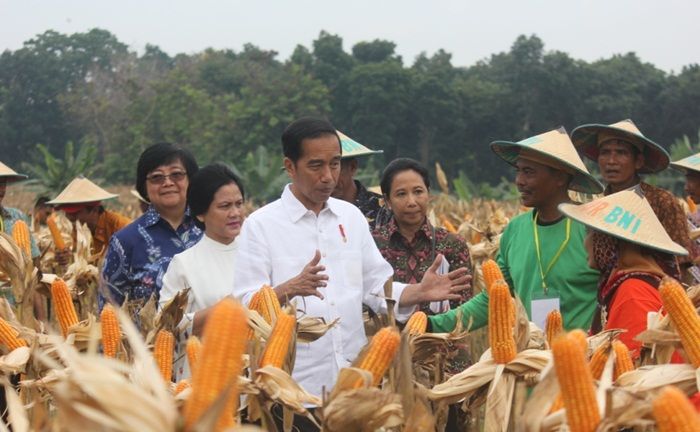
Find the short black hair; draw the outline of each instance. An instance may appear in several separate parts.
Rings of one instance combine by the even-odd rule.
[[[302,150],[301,146],[304,139],[310,139],[319,137],[326,134],[333,135],[338,139],[340,150],[342,155],[342,147],[340,144],[340,138],[334,126],[328,121],[324,119],[311,117],[304,117],[294,121],[286,127],[281,137],[283,152],[284,156],[288,158],[295,163],[300,159]]]
[[[34,206],[35,210],[36,208],[49,207],[54,207],[51,205],[46,203],[51,200],[49,197],[45,196],[39,196],[35,202]]]
[[[149,173],[160,166],[174,162],[178,159],[184,167],[189,181],[198,172],[198,166],[196,160],[190,151],[174,144],[166,142],[161,142],[150,146],[143,151],[138,159],[136,178],[136,188],[140,195],[149,201],[146,185],[146,178]]]
[[[382,194],[389,198],[392,184],[395,176],[402,172],[410,170],[414,171],[422,177],[426,187],[429,191],[430,187],[430,183],[429,174],[427,168],[417,161],[410,158],[397,158],[390,162],[383,171],[380,183]]]
[[[223,186],[233,183],[237,185],[245,201],[245,191],[241,180],[233,171],[223,164],[219,163],[214,163],[201,168],[191,180],[188,187],[187,196],[188,204],[190,208],[191,215],[196,217],[207,212],[214,198],[215,193]],[[199,220],[195,219],[195,223],[202,228],[204,227]]]

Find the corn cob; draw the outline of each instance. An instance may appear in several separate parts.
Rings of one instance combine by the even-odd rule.
[[[618,377],[627,372],[631,371],[635,369],[630,354],[629,350],[625,344],[618,340],[615,340],[612,345],[616,356],[615,360],[614,369],[614,373],[613,380],[616,381]]]
[[[54,244],[56,250],[61,250],[65,249],[65,243],[62,236],[61,232],[57,225],[55,218],[55,215],[52,215],[47,218],[47,224],[51,233]]]
[[[664,309],[667,311],[674,326],[680,337],[684,349],[692,365],[696,368],[700,367],[700,319],[690,299],[681,285],[673,278],[666,277],[660,282],[659,291]]]
[[[686,199],[689,208],[689,212],[691,213],[695,213],[697,210],[697,206],[692,197],[688,196]]]
[[[238,404],[238,393],[237,378],[241,373],[243,365],[243,356],[246,346],[246,339],[240,336],[244,334],[247,326],[246,313],[240,304],[229,298],[225,298],[215,305],[208,319],[204,329],[202,351],[192,377],[192,393],[185,404],[184,413],[185,430],[190,431],[199,419],[227,387],[231,386],[226,407],[221,413],[214,430],[219,431],[235,425],[234,418]]]
[[[280,313],[281,307],[276,294],[271,286],[265,285],[256,294],[260,294],[259,302],[256,309],[269,324],[273,324],[273,322]],[[251,305],[255,300],[251,299]]]
[[[489,310],[488,321],[489,342],[493,359],[496,363],[505,364],[511,361],[517,355],[516,345],[513,332],[513,325],[515,320],[514,313],[514,307],[507,284],[505,282],[501,283],[497,281],[492,287],[489,297]]]
[[[20,249],[24,252],[26,256],[31,258],[31,239],[29,229],[26,223],[22,220],[17,220],[14,225],[12,231],[12,236],[15,242]]]
[[[177,395],[188,388],[191,388],[191,385],[188,379],[183,379],[177,383],[174,391],[175,395]]]
[[[457,228],[453,225],[447,217],[442,217],[442,223],[444,227],[448,232],[453,233],[453,234],[458,232]]]
[[[497,263],[492,259],[487,259],[482,265],[482,272],[487,291],[489,294],[491,287],[495,281],[504,279],[503,275]]]
[[[291,338],[296,326],[296,317],[285,313],[280,313],[275,323],[266,347],[260,362],[260,367],[271,366],[281,369],[287,356],[289,350]]]
[[[555,412],[564,408],[564,404],[561,392],[559,392],[556,397],[551,407],[549,412],[550,414]]]
[[[399,348],[400,342],[400,336],[397,330],[392,327],[384,327],[377,332],[371,340],[369,348],[357,367],[371,372],[373,376],[373,386],[378,386],[393,360]],[[361,386],[361,381],[357,383],[357,387]]]
[[[193,375],[198,363],[201,353],[202,346],[201,342],[199,338],[193,335],[188,338],[186,344],[186,351],[187,359],[190,371],[190,375]]]
[[[173,356],[174,350],[174,335],[169,331],[161,329],[156,336],[153,352],[153,356],[164,380],[167,382],[171,382],[172,378]]]
[[[8,322],[1,318],[0,319],[0,343],[4,345],[11,351],[23,346],[27,346],[27,342],[23,339],[19,338],[19,333],[14,328],[10,326]]]
[[[560,386],[562,397],[566,411],[567,422],[572,432],[594,432],[600,420],[600,416],[596,400],[594,384],[590,369],[586,363],[584,352],[579,341],[574,337],[563,334],[554,339],[552,346],[552,352],[557,376]]]
[[[556,335],[563,331],[562,317],[560,312],[557,310],[551,310],[547,316],[545,328],[546,328],[546,338],[548,343],[550,347],[553,340]]]
[[[601,345],[593,353],[589,362],[589,368],[591,371],[593,379],[599,380],[601,378],[604,368],[609,356],[608,349],[607,345]]]
[[[106,304],[103,309],[100,316],[103,351],[105,357],[115,358],[118,350],[121,337],[120,327],[119,324],[115,309],[111,304]]]
[[[426,333],[427,323],[428,318],[426,314],[422,311],[418,311],[411,315],[411,316],[406,323],[404,330],[410,335],[420,335]]]
[[[579,329],[574,329],[568,333],[568,337],[573,338],[580,346],[584,353],[584,356],[587,358],[588,345],[587,336],[583,330]]]
[[[61,328],[62,333],[64,337],[67,336],[69,328],[74,325],[78,324],[78,317],[73,303],[71,294],[65,282],[61,278],[56,278],[52,283],[50,289],[56,316]]]
[[[658,395],[652,403],[653,415],[657,423],[658,432],[695,432],[700,431],[700,416],[693,405],[688,399],[684,393],[674,386],[666,386]]]

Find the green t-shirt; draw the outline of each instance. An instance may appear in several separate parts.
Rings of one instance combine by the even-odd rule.
[[[590,326],[595,309],[599,272],[590,268],[587,263],[587,253],[584,247],[585,226],[573,220],[570,221],[570,239],[561,254],[545,277],[547,293],[543,290],[540,268],[537,257],[533,227],[533,212],[529,211],[516,217],[508,224],[501,238],[497,261],[512,291],[518,295],[531,318],[531,300],[548,297],[559,297],[564,329],[569,330],[578,328],[587,330]],[[483,291],[468,302],[445,313],[429,317],[434,332],[447,332],[453,330],[456,324],[457,311],[461,310],[464,326],[473,318],[472,331],[488,324],[488,295]],[[537,226],[543,272],[544,272],[566,238],[567,217],[552,224]]]

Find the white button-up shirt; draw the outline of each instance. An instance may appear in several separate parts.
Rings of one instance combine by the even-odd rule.
[[[393,274],[393,269],[383,258],[370,233],[366,219],[353,204],[330,198],[318,215],[306,208],[293,194],[288,184],[279,199],[253,212],[246,220],[237,241],[238,249],[234,279],[234,295],[247,305],[253,295],[264,283],[275,287],[298,275],[313,257],[317,249],[321,254],[320,265],[326,266],[324,272],[328,277],[327,286],[318,289],[324,296],[323,300],[315,296],[295,297],[289,300],[296,302],[298,316],[304,315],[324,318],[328,323],[340,317],[339,324],[321,338],[311,343],[298,343],[293,378],[310,393],[320,397],[323,387],[329,392],[336,381],[339,370],[352,362],[366,342],[362,312],[362,302],[378,312],[386,312],[383,285]],[[398,301],[406,285],[394,282],[392,297]],[[409,315],[415,308],[397,308],[397,317]]]

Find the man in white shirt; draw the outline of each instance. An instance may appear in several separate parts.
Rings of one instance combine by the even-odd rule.
[[[386,311],[386,302],[383,298],[383,285],[393,274],[393,270],[380,254],[369,231],[366,219],[353,204],[330,197],[339,175],[341,160],[340,140],[334,127],[324,119],[302,118],[289,125],[282,135],[285,168],[292,181],[283,191],[281,198],[257,210],[248,217],[237,240],[239,244],[234,281],[234,295],[247,305],[253,294],[264,284],[272,285],[280,301],[295,300],[299,314],[321,317],[328,322],[340,317],[339,324],[314,343],[297,345],[294,378],[311,394],[321,396],[322,390],[330,391],[340,369],[349,365],[366,342],[362,317],[362,301],[378,312]],[[470,279],[465,268],[439,276],[436,271],[442,260],[440,254],[420,283],[409,285],[394,283],[392,296],[398,303],[397,316],[407,317],[419,302],[459,298],[459,292],[467,288]]]

